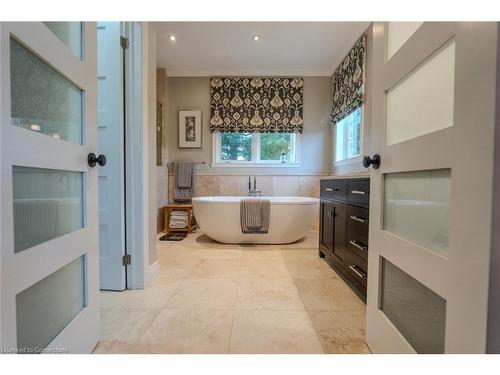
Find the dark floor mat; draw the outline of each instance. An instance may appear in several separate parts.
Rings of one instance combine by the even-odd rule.
[[[181,233],[169,233],[171,234],[167,234],[161,237],[160,238],[161,241],[180,241],[184,239],[188,235]]]

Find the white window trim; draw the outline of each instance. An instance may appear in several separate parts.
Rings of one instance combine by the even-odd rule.
[[[339,161],[336,160],[336,151],[335,147],[337,143],[336,140],[337,133],[335,128],[336,124],[333,125],[333,143],[334,147],[332,149],[332,154],[333,162],[334,166],[340,166],[347,165],[356,164],[362,161],[363,157],[364,147],[363,149],[364,127],[365,109],[363,105],[361,107],[361,112],[360,135],[360,152],[357,156]]]
[[[212,160],[211,167],[223,167],[232,168],[236,167],[251,168],[257,168],[261,167],[268,168],[296,168],[300,167],[300,134],[295,133],[295,163],[284,163],[272,161],[256,161],[260,159],[260,137],[256,137],[256,141],[252,141],[252,161],[239,161],[235,160],[229,161],[221,161],[219,151],[221,147],[221,133],[217,132],[212,133]]]

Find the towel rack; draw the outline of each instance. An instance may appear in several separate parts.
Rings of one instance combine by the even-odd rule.
[[[173,172],[174,162],[168,162],[167,164],[167,168],[170,174],[174,173]],[[210,163],[206,161],[205,161],[193,161],[193,164],[201,164],[206,165]]]
[[[196,164],[208,164],[208,162],[204,161],[194,161],[191,163]],[[169,165],[169,166],[174,164],[176,162],[171,161],[173,162],[168,162],[167,165]]]

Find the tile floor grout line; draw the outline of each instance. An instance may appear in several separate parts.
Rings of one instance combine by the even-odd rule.
[[[238,275],[238,282],[236,290],[236,294],[233,307],[233,310],[231,326],[229,339],[226,353],[229,354],[230,349],[233,335],[233,331],[235,315],[236,311],[236,306],[238,298],[239,291],[241,278],[241,274],[243,262],[243,252],[242,255],[240,259],[240,267]]]
[[[293,282],[297,290],[305,309],[305,312],[310,323],[320,344],[322,348],[324,353],[322,354],[329,354],[324,346],[322,341],[319,336],[318,332],[312,321],[308,312],[310,310],[308,310],[301,293],[299,288],[296,282],[296,279],[293,279]],[[288,264],[287,267],[288,269]]]

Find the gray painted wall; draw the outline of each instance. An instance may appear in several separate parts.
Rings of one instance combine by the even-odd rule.
[[[182,159],[187,160],[212,162],[212,136],[209,130],[210,106],[209,77],[168,77],[167,82],[167,121],[166,125],[167,149],[167,161],[173,161]],[[315,175],[328,174],[330,166],[330,127],[328,118],[330,95],[330,77],[304,77],[304,131],[300,139],[301,167],[277,168],[212,167],[202,165],[197,168],[199,174],[254,175]],[[202,109],[203,137],[203,148],[199,150],[183,150],[178,148],[178,111],[186,109]]]

